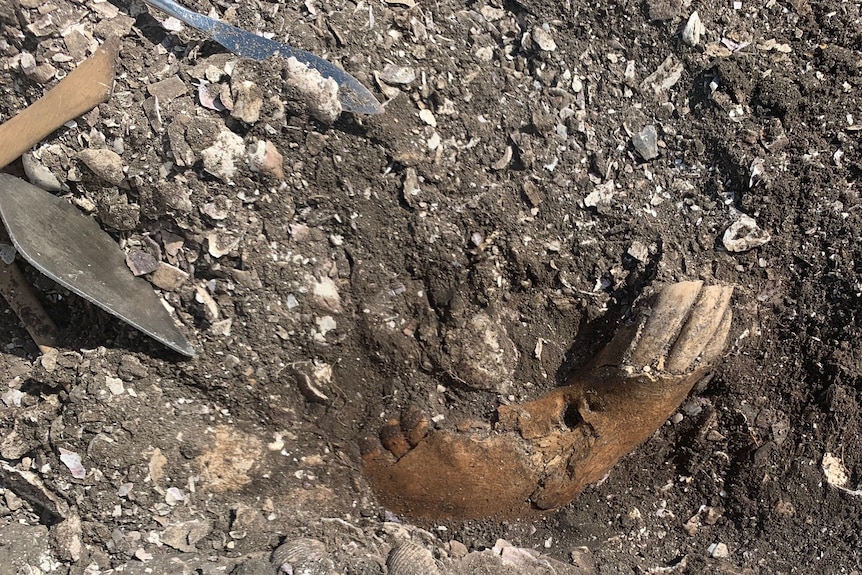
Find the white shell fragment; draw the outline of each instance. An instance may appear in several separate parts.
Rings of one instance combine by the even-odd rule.
[[[318,386],[318,376],[313,380],[310,376],[298,370],[292,370],[292,374],[303,396],[309,401],[326,404],[330,403],[330,399]]]
[[[426,124],[432,127],[436,127],[437,123],[436,119],[431,111],[427,109],[422,109],[419,113],[420,119]]]
[[[26,153],[21,157],[24,170],[27,177],[30,182],[46,191],[55,192],[63,191],[63,185],[51,171],[34,157],[32,153]]]
[[[244,139],[225,127],[219,133],[214,143],[209,147],[201,151],[204,169],[209,173],[225,182],[230,182],[237,171],[237,161],[245,155]]]
[[[195,292],[195,301],[202,305],[205,315],[210,322],[214,321],[219,318],[219,308],[217,303],[204,286],[197,286]]]
[[[685,43],[690,46],[695,46],[700,43],[701,35],[705,33],[705,28],[701,21],[698,12],[694,11],[690,16],[682,32],[682,38]]]
[[[531,33],[533,41],[538,48],[544,51],[551,52],[556,50],[557,46],[546,24],[545,26],[537,26],[533,28]]]
[[[410,541],[406,541],[399,544],[392,549],[387,559],[386,564],[389,575],[439,575],[439,570],[430,551],[419,545]]]
[[[237,236],[233,236],[228,233],[223,234],[218,231],[211,231],[206,235],[208,252],[213,258],[220,258],[227,255],[239,245],[241,238]]]
[[[322,309],[334,313],[339,313],[342,311],[339,292],[337,285],[331,278],[325,276],[317,280],[311,276],[310,281],[312,288],[312,297],[315,304]]]
[[[827,451],[822,458],[821,466],[826,478],[827,483],[831,486],[839,489],[851,495],[858,496],[862,496],[862,489],[853,490],[846,487],[849,480],[849,473],[842,460],[831,453]]]
[[[68,468],[72,476],[77,479],[82,479],[86,477],[86,471],[82,464],[80,455],[77,453],[60,447],[59,450],[61,462]]]
[[[192,520],[169,524],[159,535],[159,539],[164,545],[185,553],[191,553],[196,551],[196,544],[210,533],[213,525],[211,520]]]
[[[183,493],[179,488],[175,487],[171,487],[166,490],[165,497],[165,501],[169,506],[174,506],[185,499],[185,495]]]
[[[754,187],[755,183],[763,178],[765,171],[765,161],[761,158],[755,158],[752,162],[750,167],[750,171],[749,188]]]
[[[671,54],[659,66],[654,72],[645,78],[641,85],[641,90],[647,92],[651,92],[657,97],[666,92],[675,85],[681,79],[684,68],[682,63]]]
[[[495,162],[491,166],[492,170],[499,171],[505,169],[509,164],[513,157],[513,150],[512,146],[507,146],[502,156]]]
[[[295,88],[303,95],[309,113],[316,119],[325,124],[331,124],[341,115],[342,108],[338,95],[338,84],[332,78],[325,78],[316,70],[300,62],[295,58],[291,57],[286,60],[286,69],[288,76],[287,83]]]
[[[759,227],[754,219],[749,216],[742,214],[739,219],[728,227],[723,236],[723,245],[730,252],[743,252],[763,245],[768,242],[771,238],[770,234]]]
[[[489,552],[500,559],[502,565],[514,567],[520,573],[549,573],[572,574],[576,573],[585,575],[595,573],[595,569],[592,565],[592,560],[589,556],[577,551],[572,551],[572,560],[582,568],[575,568],[539,553],[532,549],[518,547],[502,539],[497,539],[496,543]]]
[[[278,573],[288,573],[310,575],[330,575],[335,568],[324,544],[317,540],[309,538],[301,538],[287,541],[274,550],[271,560]]]
[[[654,125],[648,125],[632,137],[632,143],[635,149],[644,160],[649,161],[659,156],[658,145],[658,138],[656,129]]]
[[[155,286],[168,291],[174,291],[180,288],[184,282],[188,279],[189,275],[188,273],[172,265],[163,262],[159,262],[157,267],[150,276],[150,280]]]
[[[412,83],[417,77],[414,69],[410,67],[387,64],[382,71],[379,72],[379,78],[384,82],[391,85],[407,85]]]
[[[606,182],[595,186],[594,190],[587,195],[583,201],[585,207],[592,207],[607,206],[611,205],[615,190],[615,184],[613,180],[610,180]]]

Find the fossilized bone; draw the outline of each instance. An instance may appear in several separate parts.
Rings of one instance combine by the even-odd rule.
[[[498,407],[498,421],[488,433],[459,433],[442,430],[427,433],[428,421],[414,408],[397,421],[388,423],[380,432],[380,442],[366,442],[363,447],[364,471],[381,503],[396,513],[422,518],[467,518],[527,516],[567,504],[588,485],[602,479],[619,459],[645,440],[674,412],[723,351],[731,323],[731,286],[704,286],[702,281],[674,283],[664,288],[634,322],[621,326],[609,344],[583,369],[576,373],[567,384],[531,402]]]

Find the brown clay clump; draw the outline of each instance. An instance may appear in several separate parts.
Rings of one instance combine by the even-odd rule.
[[[622,327],[597,357],[563,386],[531,402],[498,407],[498,423],[490,433],[459,433],[441,430],[428,433],[428,421],[412,408],[398,421],[392,420],[381,430],[380,438],[363,445],[364,471],[381,503],[396,513],[419,518],[470,518],[527,516],[568,504],[587,485],[601,480],[615,463],[651,435],[670,416],[723,351],[731,323],[730,286],[704,286],[702,281],[676,283],[662,289],[636,321]]]

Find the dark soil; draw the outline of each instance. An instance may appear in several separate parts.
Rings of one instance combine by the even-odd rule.
[[[43,359],[16,317],[0,302],[0,451],[6,484],[0,502],[0,572],[159,573],[183,564],[191,572],[253,573],[284,538],[315,537],[344,552],[363,532],[365,550],[397,520],[378,506],[360,471],[358,441],[414,403],[447,429],[467,418],[490,420],[498,403],[531,399],[558,385],[600,347],[635,301],[665,283],[689,279],[735,285],[734,326],[725,358],[667,424],[613,470],[608,479],[542,521],[424,525],[437,554],[451,553],[451,539],[481,550],[501,538],[569,563],[573,549],[588,547],[601,573],[860,573],[862,487],[862,203],[860,199],[862,103],[862,11],[858,2],[685,3],[657,0],[640,3],[518,1],[399,3],[310,0],[304,4],[189,2],[191,6],[337,61],[386,101],[386,113],[369,118],[345,114],[331,126],[316,121],[285,84],[277,63],[236,62],[197,31],[170,32],[138,5],[53,1],[5,0],[0,6],[0,114],[5,121],[47,89],[22,63],[22,53],[67,72],[111,32],[123,33],[120,68],[111,100],[46,140],[34,153],[69,189],[61,193],[92,214],[125,250],[143,250],[189,274],[177,289],[161,291],[198,351],[189,361],[20,264],[61,331],[59,356]],[[504,327],[518,354],[491,382],[465,376],[461,352],[473,343],[467,322],[481,312]],[[203,155],[225,129],[250,146],[268,140],[284,155],[283,176],[253,169],[242,155],[232,176],[205,167]],[[208,82],[229,86],[245,79],[258,86],[261,118],[248,122],[202,105],[197,85]],[[80,519],[80,551],[56,527],[65,524],[8,482],[19,471],[30,471]],[[76,158],[87,147],[117,150],[126,169],[127,184],[111,187]],[[772,239],[749,251],[727,252],[723,233],[742,214],[749,215]],[[188,90],[153,107],[150,85],[175,76]],[[646,162],[631,140],[649,125],[658,131],[658,156]],[[822,466],[827,453],[847,467],[845,490],[830,484]],[[682,29],[696,8],[706,29],[696,47],[683,42]],[[381,85],[388,65],[409,68],[416,78],[405,84]],[[341,572],[383,573],[357,551]],[[62,449],[79,454],[87,475],[77,479],[60,459]],[[545,24],[555,49],[539,47]],[[41,548],[46,526],[54,537]]]

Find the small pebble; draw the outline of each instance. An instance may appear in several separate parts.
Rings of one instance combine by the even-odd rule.
[[[317,324],[320,335],[325,337],[327,333],[336,329],[338,325],[332,316],[326,315],[315,319],[315,323]]]
[[[649,249],[641,242],[636,240],[632,244],[627,251],[628,255],[640,262],[645,263],[649,260]]]
[[[523,185],[523,190],[524,194],[532,207],[536,208],[541,204],[542,200],[542,195],[537,186],[533,182],[526,180]]]
[[[682,32],[682,38],[685,43],[690,46],[695,46],[699,44],[701,37],[701,35],[705,33],[705,28],[700,19],[698,12],[694,11],[690,16]]]
[[[16,249],[13,244],[0,242],[0,259],[4,264],[8,265],[12,264],[15,260],[17,253]]]
[[[417,172],[415,168],[407,168],[405,171],[402,190],[403,197],[407,205],[415,209],[419,204],[418,197],[421,192]]]
[[[253,124],[257,122],[260,117],[263,101],[261,89],[253,82],[246,80],[232,82],[231,89],[234,102],[234,106],[231,112],[231,116],[248,124]]]
[[[111,150],[102,148],[103,149],[86,149],[82,150],[78,153],[78,157],[90,170],[94,174],[98,177],[111,185],[118,186],[124,182],[125,178],[122,159],[118,154]]]
[[[22,72],[27,75],[32,75],[35,71],[36,67],[36,63],[35,58],[31,53],[25,51],[21,53],[19,60],[19,65]]]
[[[45,63],[38,65],[30,76],[35,81],[40,84],[46,84],[53,80],[57,72],[56,68],[49,63]]]
[[[187,93],[188,90],[186,84],[176,75],[164,80],[148,85],[147,90],[150,95],[154,96],[163,103],[169,102]]]
[[[108,376],[106,376],[106,382],[108,389],[112,395],[119,395],[123,394],[125,390],[124,385],[122,379]]]
[[[153,285],[167,291],[174,291],[180,288],[190,275],[179,268],[163,262],[159,262],[158,266],[152,273],[149,279]]]
[[[429,150],[435,150],[440,147],[441,143],[441,139],[440,135],[435,131],[427,140],[427,146]]]
[[[319,308],[335,313],[341,313],[340,297],[336,283],[331,278],[324,276],[319,281],[313,280],[312,287],[312,294],[313,300]]]
[[[765,244],[771,239],[770,234],[759,227],[754,219],[749,216],[742,214],[739,219],[728,227],[723,236],[723,245],[730,252],[743,252]]]
[[[227,318],[213,322],[210,327],[209,331],[212,335],[219,336],[229,336],[231,332],[232,324],[232,318]]]
[[[459,559],[465,557],[469,551],[467,547],[462,543],[456,540],[449,541],[450,552],[452,556]]]
[[[412,83],[416,78],[416,72],[412,67],[399,66],[391,64],[387,64],[379,74],[380,79],[388,84],[395,85],[407,85]]]
[[[654,125],[649,125],[632,137],[632,143],[638,153],[644,160],[649,161],[659,156],[658,150],[657,133]]]
[[[428,109],[424,109],[419,112],[419,116],[422,121],[428,125],[432,127],[437,127],[437,122],[432,112]]]
[[[283,156],[271,141],[259,141],[249,145],[248,150],[249,163],[253,171],[255,171],[283,181],[285,176],[283,168]]]
[[[546,24],[545,26],[537,26],[533,28],[531,34],[533,42],[543,51],[552,52],[556,50],[557,46]]]
[[[158,268],[158,263],[154,257],[146,251],[140,250],[131,250],[126,255],[126,264],[135,276],[139,276],[151,273]]]

